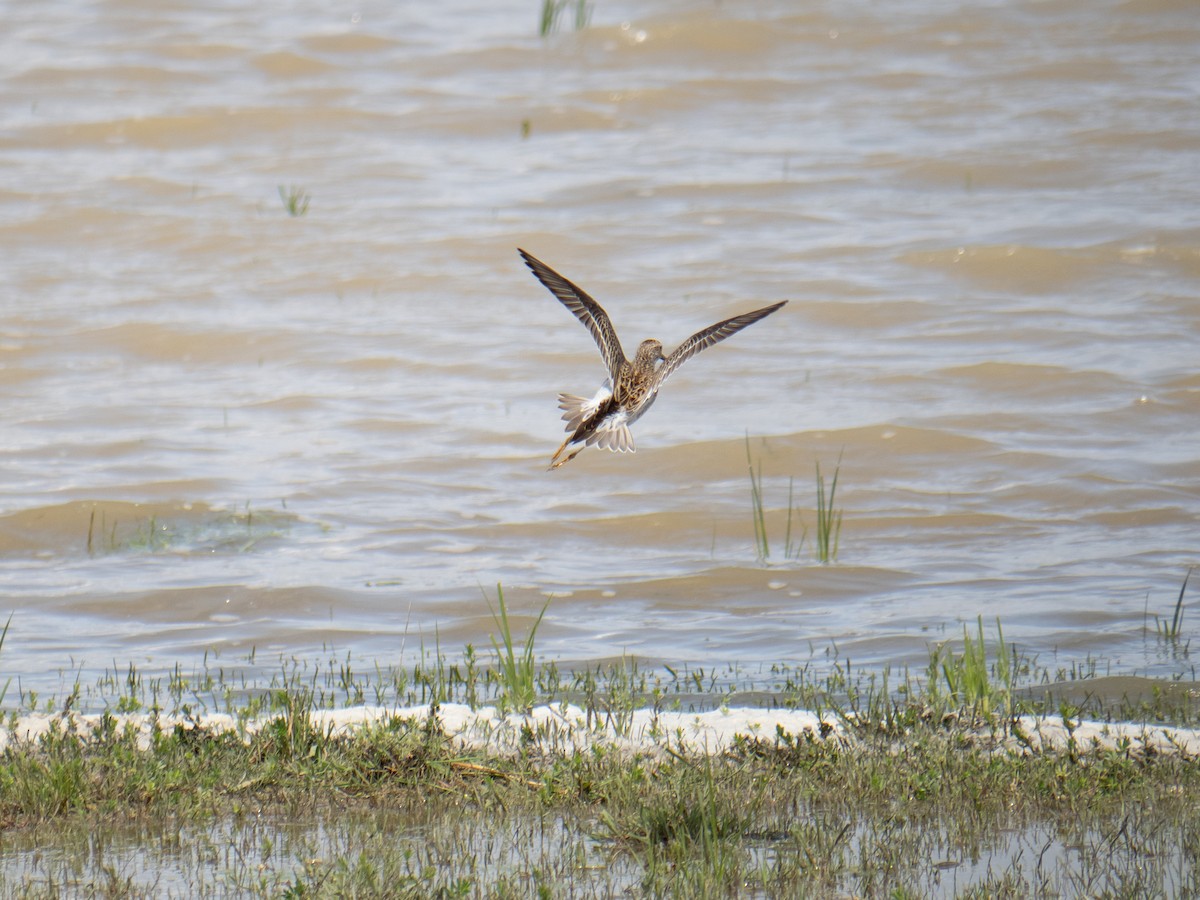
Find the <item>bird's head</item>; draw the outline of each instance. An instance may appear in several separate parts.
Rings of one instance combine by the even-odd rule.
[[[654,369],[658,362],[665,359],[661,342],[655,339],[646,339],[639,345],[635,359],[635,366],[640,369]]]

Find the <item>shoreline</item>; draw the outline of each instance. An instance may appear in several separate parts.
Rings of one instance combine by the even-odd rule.
[[[663,711],[650,708],[624,710],[600,722],[598,714],[570,704],[539,705],[524,713],[502,714],[495,705],[473,709],[465,704],[451,703],[394,708],[367,705],[309,711],[307,727],[329,738],[345,738],[375,726],[398,721],[415,728],[429,728],[431,712],[448,740],[466,750],[511,757],[534,742],[541,750],[570,754],[605,747],[633,754],[679,753],[716,755],[746,741],[789,745],[797,740],[837,742],[851,748],[862,741],[842,716],[802,710],[726,707],[700,712]],[[1122,750],[1141,755],[1179,754],[1187,758],[1200,757],[1200,729],[1142,722],[1108,722],[1057,715],[1024,714],[986,725],[957,722],[954,727],[965,737],[995,740],[997,749],[1022,752],[1069,752]],[[32,746],[55,730],[80,735],[108,730],[134,734],[139,749],[148,749],[154,732],[197,729],[216,735],[235,734],[247,741],[281,718],[277,715],[241,719],[225,712],[192,716],[143,713],[56,713],[20,715],[0,730],[0,754]],[[903,734],[893,738],[902,744]]]

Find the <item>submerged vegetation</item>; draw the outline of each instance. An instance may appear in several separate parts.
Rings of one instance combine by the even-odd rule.
[[[588,26],[591,18],[591,5],[589,0],[542,0],[539,18],[539,33],[543,38],[558,30],[560,20],[567,11],[573,8],[573,23],[575,30],[582,30]]]
[[[214,509],[205,506],[187,507],[145,515],[140,512],[137,504],[92,504],[88,514],[86,549],[88,556],[127,552],[140,553],[189,552],[199,548],[239,553],[251,551],[262,542],[281,536],[297,523],[295,517],[283,511],[251,508],[248,502],[242,511]]]
[[[1159,639],[1176,645],[1181,637],[1184,606],[1184,600],[1189,580],[1193,570],[1189,568],[1184,577],[1171,617],[1167,619],[1154,615],[1155,630]]]
[[[816,461],[816,493],[817,501],[816,522],[817,538],[816,555],[820,562],[829,563],[837,559],[842,521],[842,511],[834,506],[840,468],[840,456],[826,495],[826,484],[820,470],[820,463]]]
[[[842,522],[842,511],[834,506],[841,462],[840,456],[827,490],[825,479],[818,460],[815,465],[816,506],[815,513],[816,539],[813,550],[816,559],[824,564],[836,561]],[[749,436],[746,437],[745,446],[751,493],[751,508],[756,554],[760,562],[769,561],[771,550],[764,499],[761,458],[756,463],[751,454]],[[794,502],[794,480],[789,478],[784,532],[783,553],[784,559],[798,559],[809,530],[800,522],[799,511]],[[800,529],[799,536],[794,539],[794,525]]]
[[[290,217],[301,217],[307,213],[311,197],[305,189],[296,185],[278,185],[278,192],[284,207]]]
[[[12,621],[13,613],[10,614],[2,630],[0,630],[0,654],[2,654],[4,644]],[[12,680],[11,676],[5,680],[3,685],[0,689],[0,704],[3,704]]]

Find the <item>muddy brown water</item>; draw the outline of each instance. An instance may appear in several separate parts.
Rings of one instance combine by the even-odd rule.
[[[129,661],[148,672],[255,654],[262,665],[332,647],[361,661],[401,662],[421,644],[486,647],[494,627],[480,591],[502,582],[521,631],[547,594],[555,595],[537,640],[540,655],[578,663],[630,653],[655,661],[754,665],[838,653],[866,666],[924,665],[927,645],[999,616],[1008,639],[1056,666],[1097,659],[1104,674],[1167,675],[1189,666],[1146,637],[1146,612],[1169,615],[1187,567],[1200,560],[1200,22],[1187,2],[1001,3],[951,12],[938,3],[594,3],[590,27],[539,38],[536,3],[293,5],[266,14],[254,4],[107,2],[7,6],[0,83],[0,615],[13,614],[0,665],[23,688],[52,689]],[[592,392],[604,376],[589,335],[519,264],[520,245],[578,282],[608,308],[628,348],[649,335],[673,345],[716,319],[788,298],[784,310],[685,365],[635,428],[636,456],[588,451],[558,472],[545,469],[560,436],[556,391]],[[830,476],[841,459],[836,504],[845,515],[836,564],[815,562],[814,465]],[[762,472],[771,554],[766,566],[755,555],[745,441]],[[807,538],[796,559],[783,552],[789,479]],[[305,214],[289,216],[279,189],[309,198]]]

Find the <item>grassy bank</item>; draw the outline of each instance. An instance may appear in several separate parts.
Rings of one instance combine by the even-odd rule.
[[[634,895],[923,896],[944,891],[968,896],[1193,895],[1200,887],[1200,765],[1181,754],[1144,754],[1135,746],[1050,752],[1015,751],[963,724],[924,722],[894,732],[870,724],[845,735],[771,735],[738,741],[724,753],[619,751],[599,745],[580,752],[557,752],[531,731],[516,753],[494,754],[465,748],[445,734],[436,714],[421,721],[391,717],[344,735],[313,729],[297,697],[293,714],[281,714],[251,737],[182,725],[156,732],[148,745],[107,717],[88,731],[73,730],[64,722],[35,743],[8,749],[0,777],[5,896],[53,896],[84,891],[110,896],[237,894],[249,896],[587,896]]]
[[[1071,734],[1084,710],[1079,702],[1019,684],[1039,677],[999,639],[985,648],[982,626],[960,646],[935,648],[924,676],[897,680],[835,664],[821,679],[780,666],[780,691],[759,701],[820,711],[811,730],[744,735],[715,754],[673,739],[670,729],[633,727],[637,709],[686,710],[717,680],[709,673],[641,674],[631,661],[566,676],[543,665],[535,682],[538,701],[574,708],[577,727],[609,735],[581,746],[524,716],[506,695],[504,668],[438,659],[408,671],[356,676],[342,665],[318,675],[293,668],[263,690],[213,677],[142,681],[133,670],[94,691],[111,691],[106,713],[85,721],[70,712],[87,692],[78,690],[56,706],[25,695],[7,719],[10,737],[37,707],[45,728],[37,738],[8,741],[0,768],[0,892],[5,896],[598,896],[1122,896],[1195,895],[1200,888],[1200,765],[1194,757],[1125,739],[1100,749],[1081,739],[1047,751],[1029,739],[1021,714],[1059,713]],[[517,738],[503,750],[458,740],[437,705],[456,701],[508,705]],[[1108,701],[1142,721],[1195,721],[1195,685],[1165,685],[1137,700]],[[408,717],[385,712],[351,730],[321,724],[332,707],[402,696],[432,702],[432,713]],[[227,706],[221,728],[200,713]],[[731,704],[730,694],[708,694],[708,707]]]

